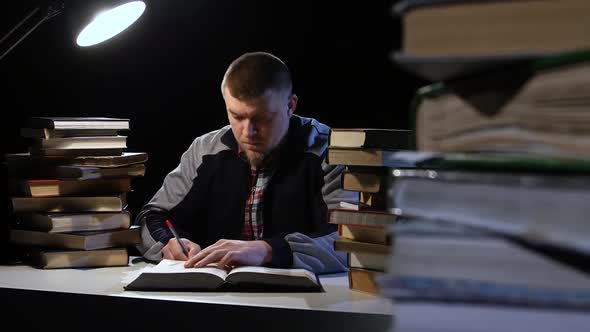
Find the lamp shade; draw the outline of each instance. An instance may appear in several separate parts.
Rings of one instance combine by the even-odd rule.
[[[135,22],[144,12],[146,8],[144,1],[132,0],[125,0],[115,1],[111,0],[94,3],[96,4],[86,10],[86,15],[82,16],[81,26],[76,38],[76,44],[82,47],[92,46],[110,39],[125,30]]]

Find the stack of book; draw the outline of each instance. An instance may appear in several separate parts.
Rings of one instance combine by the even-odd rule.
[[[131,216],[127,209],[127,194],[132,191],[132,177],[144,176],[147,154],[139,152],[126,152],[126,136],[119,136],[119,131],[129,131],[129,120],[114,118],[76,118],[32,117],[21,131],[21,135],[29,142],[29,152],[5,155],[9,178],[9,186],[15,223],[10,226],[10,242],[24,249],[27,259],[36,266],[42,268],[94,267],[128,265],[127,247],[139,242],[139,229],[131,225]]]
[[[587,262],[590,255],[590,227],[587,221],[590,192],[590,102],[590,44],[587,38],[577,36],[580,26],[588,27],[586,16],[590,11],[590,2],[577,0],[481,1],[402,1],[394,8],[402,20],[404,42],[394,58],[396,63],[433,82],[417,91],[411,111],[416,139],[415,159],[414,169],[398,169],[392,173],[387,199],[388,211],[396,213],[398,220],[390,229],[393,245],[391,259],[379,284],[382,294],[395,301],[394,324],[397,330],[492,331],[551,331],[567,325],[569,330],[584,331],[590,323],[590,276]]]
[[[590,322],[588,311],[590,307],[590,279],[587,274],[560,261],[540,254],[521,241],[478,228],[451,222],[428,219],[399,217],[398,222],[390,228],[393,243],[392,254],[386,268],[386,274],[378,280],[382,297],[394,299],[394,326],[396,331],[519,331],[532,329],[536,331],[553,331],[563,324],[567,325],[569,330],[584,331]],[[423,319],[426,313],[429,319]]]
[[[341,176],[342,190],[358,192],[358,204],[350,204],[350,202],[341,202],[341,207],[329,209],[328,223],[337,224],[340,238],[334,241],[334,250],[347,252],[349,269],[348,273],[350,289],[379,294],[378,279],[383,275],[391,250],[391,242],[387,232],[387,227],[395,223],[396,218],[394,214],[387,211],[386,199],[390,176],[388,175],[391,166],[400,165],[390,162],[389,156],[400,150],[407,149],[411,146],[411,131],[405,130],[366,128],[334,128],[330,131],[328,153],[328,165],[344,165],[345,169]]]

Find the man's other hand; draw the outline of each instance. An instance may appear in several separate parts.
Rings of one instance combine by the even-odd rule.
[[[253,241],[230,240],[222,239],[214,244],[202,250],[191,258],[185,263],[185,267],[203,267],[215,262],[218,268],[222,268],[244,265],[260,266],[270,262],[272,257],[272,248],[267,242],[259,240]]]

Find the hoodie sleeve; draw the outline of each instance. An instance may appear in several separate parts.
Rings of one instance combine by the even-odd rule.
[[[334,240],[338,238],[337,232],[333,232],[321,237],[313,238],[301,233],[291,233],[285,237],[293,253],[293,267],[307,269],[319,274],[326,273],[333,273],[347,271],[347,254],[344,252],[334,251]]]
[[[302,268],[310,270],[316,273],[333,273],[347,271],[347,256],[345,252],[334,251],[334,240],[338,238],[337,232],[333,231],[319,236],[307,235],[300,233],[294,233],[288,234],[285,238],[292,252],[292,266],[295,268]],[[324,174],[324,184],[322,188],[322,197],[328,209],[337,207],[341,201],[358,204],[358,194],[354,192],[342,190],[341,183],[341,175],[344,169],[343,166],[327,165],[324,160],[322,167]]]
[[[179,165],[165,177],[162,187],[156,193],[152,198],[142,209],[135,219],[135,223],[141,226],[141,242],[136,247],[142,255],[147,259],[154,261],[158,261],[162,259],[162,249],[173,236],[165,225],[165,220],[170,218],[170,210],[182,201],[191,188],[193,180],[197,175],[197,169],[201,162],[201,145],[200,138],[197,138],[183,154],[180,161]],[[178,232],[181,237],[190,239],[188,233],[184,231],[182,225],[175,225]]]

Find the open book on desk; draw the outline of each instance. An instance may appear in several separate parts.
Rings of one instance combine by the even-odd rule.
[[[164,259],[154,266],[149,266],[142,270],[139,275],[124,286],[125,290],[158,291],[213,291],[284,292],[322,292],[323,290],[318,278],[313,272],[303,269],[282,269],[253,266],[246,266],[234,268],[228,272],[215,267],[193,268],[184,268],[184,261]]]

